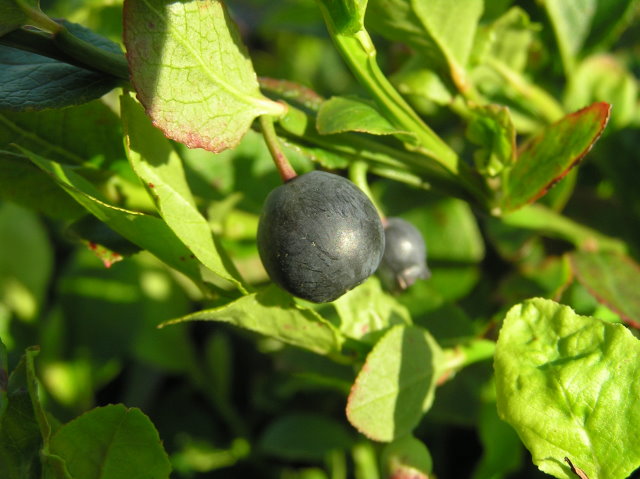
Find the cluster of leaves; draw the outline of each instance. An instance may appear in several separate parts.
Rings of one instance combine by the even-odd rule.
[[[537,473],[522,457],[526,446],[539,469],[556,477],[627,478],[640,464],[636,443],[640,414],[634,404],[640,382],[635,332],[640,326],[639,230],[635,226],[640,200],[634,178],[640,119],[636,69],[638,0],[493,1],[473,0],[325,0],[309,1],[131,0],[51,1],[41,10],[38,0],[0,0],[0,472],[2,476],[71,478],[190,477],[368,478],[412,476],[499,478],[517,470],[522,478]],[[346,170],[386,214],[411,220],[427,239],[432,276],[401,293],[386,292],[376,276],[329,305],[317,306],[298,300],[270,284],[258,258],[255,236],[262,201],[279,180],[260,130],[271,144],[278,140],[299,173],[315,168]],[[574,169],[602,135],[579,174]]]

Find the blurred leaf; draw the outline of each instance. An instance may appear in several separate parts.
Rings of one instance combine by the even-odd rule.
[[[517,162],[509,172],[504,185],[504,194],[500,207],[502,211],[507,212],[515,210],[543,196],[552,185],[564,177],[588,152],[601,135],[608,121],[610,110],[610,104],[599,102],[566,116],[561,120],[547,127],[539,134],[532,138],[519,148]]]
[[[36,15],[42,15],[38,0],[1,0],[0,7],[0,37],[11,31],[27,23],[30,17]]]
[[[573,271],[577,278],[598,301],[617,313],[632,327],[640,328],[640,292],[637,287],[640,283],[640,266],[629,257],[615,252],[574,252],[569,255]]]
[[[40,452],[44,445],[44,440],[48,439],[49,427],[37,395],[37,384],[34,366],[34,359],[40,349],[36,347],[28,348],[18,364],[7,379],[6,372],[6,354],[3,347],[2,356],[2,366],[4,375],[0,379],[0,469],[6,479],[40,479],[41,473]]]
[[[545,299],[532,299],[513,307],[509,312],[502,327],[497,345],[495,360],[497,403],[500,416],[511,424],[533,456],[533,461],[543,471],[556,477],[568,479],[573,477],[563,458],[568,457],[590,477],[604,479],[624,479],[640,465],[640,453],[635,446],[640,425],[640,412],[628,398],[640,394],[640,379],[635,359],[640,353],[640,343],[624,326],[576,315],[570,308]]]
[[[437,104],[443,105],[451,103],[453,99],[453,94],[450,88],[435,71],[430,68],[430,64],[428,60],[419,55],[412,55],[402,66],[398,72],[394,73],[391,79],[399,92],[406,96],[423,98],[434,102]]]
[[[483,176],[495,177],[506,167],[512,166],[515,161],[516,132],[507,108],[499,105],[486,105],[482,106],[471,107],[471,117],[468,123],[466,133],[467,139],[479,147],[474,153],[474,161],[477,169]]]
[[[364,341],[373,344],[389,328],[398,324],[411,325],[411,318],[407,309],[389,294],[383,291],[377,277],[371,277],[366,282],[342,296],[332,303],[336,309],[340,318],[340,331],[347,337]]]
[[[467,76],[465,71],[471,50],[477,25],[482,12],[483,4],[482,0],[463,0],[455,2],[440,0],[425,2],[418,0],[407,1],[399,0],[370,0],[366,17],[367,25],[380,34],[392,40],[407,43],[419,52],[434,61],[439,68],[443,69],[460,91],[466,91],[469,87]]]
[[[428,479],[432,471],[432,458],[429,451],[423,442],[410,435],[406,435],[386,445],[382,451],[380,460],[383,470],[387,477],[400,479],[404,477],[415,479]]]
[[[0,148],[7,149],[12,142],[51,160],[72,164],[91,164],[105,167],[125,158],[120,124],[120,120],[103,102],[95,101],[78,106],[62,109],[54,109],[35,112],[14,112],[4,111],[0,112]]]
[[[20,205],[24,207],[44,214],[53,218],[72,221],[86,214],[85,210],[66,194],[59,187],[50,177],[31,163],[27,157],[10,152],[0,151],[0,198]]]
[[[99,98],[119,85],[120,80],[114,77],[67,63],[66,58],[56,59],[6,46],[0,46],[0,109],[16,111],[31,111],[52,108],[60,108],[85,103]],[[75,36],[94,45],[113,53],[122,54],[119,46],[80,25],[61,20],[61,23]],[[20,32],[23,36],[32,37],[46,44],[42,48],[52,48],[51,56],[59,52],[53,40],[41,36],[36,33]],[[23,44],[30,39],[20,41],[14,33],[11,38],[16,37],[16,44]],[[38,52],[40,45],[35,44],[33,48]]]
[[[532,204],[523,207],[517,211],[503,216],[502,220],[504,224],[533,231],[553,237],[560,238],[570,242],[580,249],[590,250],[611,251],[622,253],[626,252],[627,247],[621,240],[603,235],[598,231],[575,222],[571,219],[540,204]]]
[[[521,467],[523,454],[522,443],[513,428],[499,418],[495,402],[486,402],[481,408],[478,429],[483,448],[483,454],[473,473],[472,479],[501,479],[517,471]]]
[[[170,266],[181,272],[198,284],[201,284],[201,273],[197,264],[191,256],[191,253],[162,220],[156,217],[122,209],[109,204],[102,200],[99,192],[86,180],[74,172],[73,168],[51,162],[39,156],[25,150],[23,151],[35,164],[54,178],[62,188],[91,213],[125,238],[144,249],[148,250]]]
[[[235,26],[232,22],[223,3],[218,0],[176,3],[168,0],[154,0],[147,2],[128,0],[124,8],[124,36],[132,82],[147,113],[153,121],[167,136],[192,148],[203,148],[215,152],[236,146],[258,115],[282,115],[285,110],[284,106],[269,100],[260,93],[255,72]]]
[[[389,442],[411,432],[415,428],[425,412],[429,409],[433,401],[442,354],[439,346],[426,330],[416,327],[395,326],[380,339],[369,354],[352,388],[347,405],[347,416],[352,425],[371,440]]]
[[[270,286],[260,291],[244,296],[232,302],[220,307],[200,311],[162,324],[163,327],[174,324],[191,321],[222,321],[270,337],[289,344],[327,355],[339,352],[341,339],[341,335],[333,326],[312,310],[297,306],[290,295],[285,293],[276,286]]]
[[[318,131],[321,135],[326,135],[350,131],[354,131],[378,135],[387,135],[404,133],[393,126],[377,109],[374,104],[366,100],[355,97],[334,97],[322,103],[318,112],[316,123]]]
[[[0,299],[23,320],[34,320],[37,314],[41,311],[53,269],[53,253],[48,234],[36,215],[29,211],[10,203],[0,203]]]
[[[68,471],[73,477],[87,479],[126,479],[134,477],[151,477],[159,479],[169,478],[171,467],[157,432],[150,420],[139,409],[133,408],[128,409],[121,405],[111,405],[94,409],[77,418],[61,427],[51,438],[50,447],[52,453],[65,459]]]
[[[637,18],[638,10],[640,3],[638,0],[598,0],[596,10],[593,15],[591,29],[588,36],[585,40],[585,47],[591,50],[603,50],[611,46],[614,42],[618,41],[624,30]]]
[[[638,95],[638,81],[619,59],[611,55],[603,54],[587,58],[579,64],[574,74],[569,80],[565,94],[564,102],[569,110],[574,110],[586,104],[598,101],[606,101],[612,105],[611,127],[615,129],[623,128],[633,121],[637,111]]]
[[[353,437],[343,424],[323,415],[304,413],[292,413],[281,415],[268,425],[258,441],[258,447],[264,453],[282,460],[295,461],[317,461],[325,459],[331,451],[340,450],[345,450],[351,447],[353,443]]]
[[[555,34],[565,71],[568,76],[572,75],[574,70],[577,58],[589,33],[599,0],[567,0],[560,2],[552,0],[543,0],[543,4],[551,21]]]
[[[121,108],[126,147],[129,159],[134,170],[154,198],[160,215],[175,234],[193,253],[202,263],[217,275],[242,290],[243,288],[236,269],[231,261],[215,240],[208,222],[196,208],[195,202],[186,180],[181,160],[167,139],[153,126],[135,100],[127,93],[121,96]]]

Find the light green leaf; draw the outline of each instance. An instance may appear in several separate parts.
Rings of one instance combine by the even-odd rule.
[[[34,163],[44,171],[50,174],[61,187],[88,211],[115,231],[133,243],[150,252],[168,265],[181,272],[198,284],[202,283],[201,273],[197,262],[191,257],[191,253],[164,222],[156,217],[120,208],[107,203],[93,185],[73,171],[73,168],[52,162],[22,148],[23,153],[29,157]]]
[[[438,372],[442,358],[442,351],[435,341],[426,330],[416,327],[395,326],[380,339],[369,354],[351,390],[347,405],[347,417],[353,426],[372,440],[388,442],[407,434],[413,430],[433,402]]]
[[[282,115],[286,109],[283,105],[269,100],[260,93],[255,72],[241,39],[221,0],[189,0],[177,2],[170,0],[126,0],[124,7],[124,36],[132,82],[147,113],[166,136],[192,147],[196,147],[218,152],[237,145],[256,117],[262,115]]]
[[[553,26],[564,67],[566,73],[570,76],[573,72],[575,65],[576,59],[589,33],[597,6],[599,0],[566,0],[562,1],[548,0],[544,0],[543,3],[549,17]]]
[[[466,69],[472,47],[477,25],[483,10],[483,0],[461,0],[453,2],[446,0],[431,0],[427,2],[423,0],[370,0],[366,21],[374,30],[392,40],[405,42],[414,47],[421,54],[429,58],[442,68],[457,87],[463,92],[469,88]]]
[[[466,134],[468,139],[479,147],[474,153],[474,160],[478,171],[485,176],[495,177],[506,167],[510,166],[515,162],[516,152],[516,132],[508,108],[498,105],[485,105],[481,106],[471,107],[471,117],[468,122]]]
[[[636,362],[640,354],[640,343],[625,326],[578,315],[570,308],[545,299],[535,298],[514,306],[508,313],[501,330],[496,350],[495,361],[497,404],[500,416],[513,426],[532,455],[533,461],[541,470],[558,478],[569,479],[574,478],[563,458],[567,457],[592,479],[625,479],[640,465],[640,451],[637,446],[640,423],[640,412],[634,399],[640,395],[640,370]]]
[[[333,326],[312,310],[298,306],[293,301],[291,296],[285,293],[277,287],[272,285],[258,292],[244,296],[221,307],[204,310],[162,324],[163,327],[168,325],[197,320],[225,322],[267,336],[274,338],[280,341],[313,351],[319,354],[330,354],[339,352],[341,344],[340,334]]]
[[[390,327],[398,324],[411,325],[411,318],[407,308],[398,302],[394,297],[382,290],[379,279],[371,276],[366,282],[342,296],[332,303],[336,309],[340,318],[340,330],[345,336],[374,344],[381,334]]]
[[[202,263],[221,278],[232,283],[243,290],[238,274],[231,261],[215,240],[208,222],[197,209],[186,179],[181,159],[168,140],[151,123],[135,100],[128,94],[122,94],[121,99],[121,111],[127,152],[131,165],[138,176],[147,187],[154,199],[161,216],[176,235],[193,253]]]
[[[72,477],[86,479],[125,479],[137,477],[145,477],[157,479],[168,479],[171,471],[171,467],[157,432],[149,418],[136,408],[127,409],[124,405],[111,405],[94,409],[61,427],[52,437],[50,443],[51,453],[59,456],[65,460],[67,468]]]
[[[591,103],[598,101],[606,101],[612,105],[611,126],[617,129],[623,128],[633,121],[637,111],[638,97],[639,90],[638,81],[634,76],[617,57],[607,54],[591,56],[579,64],[567,85],[564,102],[569,110],[574,110]]]
[[[406,133],[393,126],[377,109],[371,102],[355,97],[334,97],[322,103],[317,115],[316,124],[319,133],[325,135],[353,131],[378,135],[386,135]]]

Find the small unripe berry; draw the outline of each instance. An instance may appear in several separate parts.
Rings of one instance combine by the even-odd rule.
[[[426,279],[431,276],[426,261],[427,252],[424,238],[417,228],[404,219],[396,217],[389,217],[385,229],[385,251],[378,271],[383,282],[390,290],[405,290],[419,279]]]

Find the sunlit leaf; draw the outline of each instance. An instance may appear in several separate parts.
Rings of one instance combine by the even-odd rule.
[[[270,286],[256,293],[250,294],[218,308],[208,309],[191,314],[178,319],[163,323],[164,326],[191,321],[218,321],[232,324],[278,340],[322,354],[338,353],[340,347],[341,337],[333,326],[313,311],[299,306],[293,302],[292,297],[275,286]]]
[[[436,342],[426,330],[416,327],[396,326],[389,330],[377,343],[369,354],[351,390],[347,405],[347,416],[352,425],[366,436],[374,440],[388,442],[400,437],[412,431],[433,402],[437,377],[442,353]]]
[[[591,478],[606,479],[625,479],[640,465],[640,452],[636,446],[640,420],[640,411],[632,399],[640,394],[640,374],[636,360],[640,352],[640,343],[625,326],[575,314],[571,308],[543,299],[531,299],[515,306],[509,311],[500,332],[495,358],[497,405],[500,416],[514,427],[540,469],[558,478],[569,479],[574,476],[563,459],[567,457]]]
[[[137,477],[146,477],[160,479],[168,479],[171,467],[155,427],[146,415],[136,408],[127,409],[122,405],[111,405],[94,409],[64,425],[52,437],[50,443],[50,452],[65,459],[67,469],[73,477],[88,479],[123,479]]]
[[[132,82],[147,113],[156,125],[169,137],[192,147],[198,147],[217,152],[236,146],[258,115],[280,115],[284,113],[284,106],[269,100],[260,93],[255,72],[235,26],[230,18],[222,0],[187,0],[179,2],[168,0],[126,0],[124,6],[124,36]]]
[[[365,100],[354,97],[334,97],[324,102],[323,102],[318,112],[316,123],[319,134],[332,134],[350,131],[354,131],[378,135],[387,135],[404,133],[389,123],[387,119],[381,115],[373,104]]]

